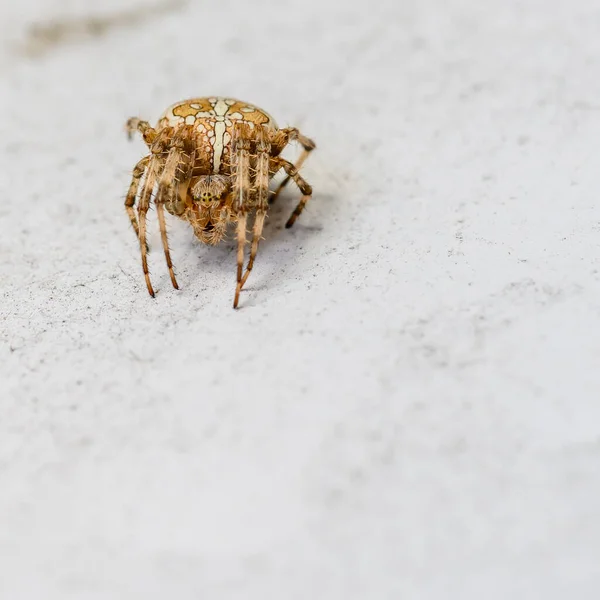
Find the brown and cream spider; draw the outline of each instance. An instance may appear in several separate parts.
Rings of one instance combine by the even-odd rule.
[[[151,152],[137,163],[125,202],[127,212],[139,240],[145,281],[150,295],[154,295],[147,264],[146,218],[152,199],[156,207],[162,242],[172,284],[178,290],[168,244],[164,210],[190,223],[197,238],[207,244],[215,245],[223,239],[229,222],[237,223],[237,283],[233,306],[237,309],[240,292],[253,267],[268,207],[291,177],[301,191],[302,197],[286,224],[290,228],[312,195],[312,188],[297,172],[316,144],[294,128],[279,129],[269,114],[253,105],[233,99],[218,97],[184,100],[167,109],[154,128],[138,118],[129,118],[126,128],[130,138],[137,129]],[[295,165],[279,155],[292,140],[302,144],[303,152]],[[253,211],[254,217],[250,254],[247,266],[243,271],[247,218]],[[282,168],[287,175],[269,199],[269,181]],[[138,196],[141,179],[144,183]],[[137,215],[133,209],[137,200]]]

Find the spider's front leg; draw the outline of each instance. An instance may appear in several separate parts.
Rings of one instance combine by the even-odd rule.
[[[180,289],[175,276],[169,248],[164,209],[165,203],[172,203],[175,195],[179,190],[177,173],[180,168],[182,154],[178,148],[172,148],[167,158],[158,183],[158,187],[155,202],[162,243],[172,285],[176,289]]]
[[[237,256],[237,283],[233,306],[237,308],[241,289],[243,284],[242,279],[244,256],[244,249],[246,242],[246,228],[247,216],[250,200],[250,166],[249,162],[250,154],[251,130],[245,123],[236,123],[232,143],[232,169],[233,209],[237,217],[237,239],[238,243]]]
[[[257,154],[256,161],[255,189],[256,193],[256,210],[253,231],[251,251],[246,271],[241,281],[240,288],[244,285],[253,267],[259,244],[261,237],[268,206],[269,180],[269,162],[271,146],[268,140],[268,133],[261,128],[256,131],[256,150]]]
[[[297,141],[302,145],[303,149],[302,153],[294,165],[297,171],[299,170],[311,152],[315,149],[316,145],[314,141],[304,135],[296,128],[286,128],[277,131],[273,137],[273,146],[277,151],[277,156],[291,141]],[[277,188],[274,193],[270,201],[272,203],[275,201],[283,189],[288,183],[291,177],[288,173],[287,175]]]
[[[172,284],[175,289],[180,289],[175,276],[169,248],[164,209],[166,205],[171,210],[176,207],[182,210],[185,205],[185,198],[194,167],[195,153],[193,146],[193,142],[190,138],[190,133],[187,129],[179,132],[171,141],[170,147],[160,175],[155,201],[163,248]],[[160,157],[161,152],[166,150],[167,138],[161,143],[162,132],[153,147],[153,151],[158,152]]]

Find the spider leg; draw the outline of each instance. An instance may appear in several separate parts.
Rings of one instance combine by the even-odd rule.
[[[148,167],[146,180],[144,186],[138,205],[139,233],[139,238],[142,261],[142,265],[146,283],[149,294],[154,298],[155,294],[151,284],[148,267],[147,256],[148,248],[146,236],[146,226],[147,224],[146,217],[156,180],[156,159],[154,158]]]
[[[247,217],[246,213],[242,213],[238,216],[237,229],[237,238],[238,242],[237,259],[237,282],[234,300],[233,307],[237,309],[239,302],[239,298],[242,286],[242,277],[244,254],[244,248],[246,241],[246,225]]]
[[[143,121],[136,117],[132,117],[126,122],[125,129],[129,140],[132,140],[134,131],[139,131],[147,145],[149,146],[157,139],[157,131],[153,128],[150,125],[147,121]]]
[[[168,243],[168,239],[166,227],[166,223],[164,213],[164,208],[163,204],[157,204],[157,213],[161,237],[166,261],[169,271],[171,281],[174,288],[179,290],[179,287],[174,272]]]
[[[303,210],[306,204],[310,199],[312,195],[312,188],[302,177],[298,172],[297,168],[290,162],[278,156],[275,160],[279,167],[284,169],[289,178],[291,178],[296,184],[303,195],[286,224],[286,228],[290,228]]]
[[[294,167],[299,170],[312,151],[316,146],[315,142],[305,136],[296,128],[287,128],[278,131],[275,135],[274,140],[274,145],[278,147],[281,152],[286,145],[293,141],[297,141],[303,146],[303,150]],[[283,189],[288,183],[291,177],[288,174],[276,189],[270,201],[272,203],[275,201]]]
[[[269,162],[271,146],[266,137],[264,130],[258,130],[258,140],[256,146],[257,153],[255,182],[256,190],[256,212],[253,227],[252,243],[250,255],[247,267],[240,284],[240,289],[244,285],[253,267],[259,244],[268,207],[269,179]]]
[[[134,209],[135,202],[138,192],[140,182],[151,158],[149,155],[140,160],[134,168],[131,182],[125,201],[125,207],[129,217],[137,238],[139,239],[139,227],[136,215]]]
[[[173,204],[176,194],[179,194],[180,182],[181,178],[178,175],[181,170],[181,166],[183,154],[180,148],[174,146],[170,151],[167,158],[158,183],[158,189],[155,201],[161,236],[165,257],[169,272],[172,285],[175,289],[179,288],[174,272],[169,248],[164,209],[165,203]],[[185,176],[189,177],[188,173],[184,172]],[[191,169],[191,162],[189,166]]]
[[[247,125],[238,122],[234,129],[234,134],[232,142],[233,210],[237,217],[237,239],[238,243],[237,256],[237,284],[234,299],[233,307],[237,308],[239,301],[239,297],[242,286],[242,280],[244,253],[244,249],[246,242],[246,230],[247,214],[250,198],[250,166],[249,162],[251,131]]]

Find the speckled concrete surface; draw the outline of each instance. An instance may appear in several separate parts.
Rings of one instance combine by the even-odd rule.
[[[599,274],[600,4],[592,0],[479,2],[472,0],[342,3],[330,1],[181,3],[107,2],[98,10],[85,1],[25,0],[0,7],[0,92],[4,117],[0,122],[0,320],[0,597],[15,600],[302,599],[597,599],[600,585],[600,282]],[[263,244],[239,311],[232,311],[235,253],[231,240],[218,248],[196,246],[186,226],[170,225],[181,292],[172,291],[155,234],[151,264],[157,298],[146,294],[134,237],[122,206],[132,167],[143,152],[142,142],[127,143],[121,127],[131,114],[155,120],[165,106],[183,97],[214,94],[234,95],[266,107],[281,124],[299,125],[319,146],[303,170],[316,195],[293,230],[282,227],[298,196],[292,188],[271,212]]]

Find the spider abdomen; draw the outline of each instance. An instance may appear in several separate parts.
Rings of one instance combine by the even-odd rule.
[[[231,143],[234,125],[237,121],[247,123],[252,128],[258,125],[274,130],[278,127],[273,118],[265,111],[251,104],[230,98],[218,97],[206,97],[181,101],[168,108],[159,119],[158,130],[168,126],[176,128],[185,125],[192,126],[196,134],[196,144],[206,157],[211,167],[211,172],[215,174],[229,174],[229,168],[231,156]]]

